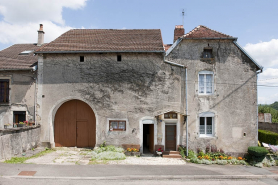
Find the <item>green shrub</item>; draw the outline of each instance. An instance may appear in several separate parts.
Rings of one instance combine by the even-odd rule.
[[[188,157],[189,159],[193,158],[197,158],[197,156],[194,151],[190,150],[188,152]]]
[[[263,157],[268,153],[268,149],[267,151],[264,147],[260,147],[254,146],[252,147],[248,147],[248,153],[253,156],[258,157]]]
[[[262,142],[269,144],[276,145],[278,145],[278,135],[277,133],[265,130],[260,130],[259,128],[258,133],[259,141]]]
[[[180,145],[178,149],[180,153],[180,155],[183,157],[181,158],[185,158],[186,154],[186,147],[181,146]]]

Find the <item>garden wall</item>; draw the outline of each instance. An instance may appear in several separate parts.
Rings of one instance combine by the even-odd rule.
[[[265,130],[267,130],[278,133],[278,123],[273,123],[263,122],[259,122],[258,127],[258,129]]]
[[[23,156],[21,155],[28,150],[32,150],[30,149],[35,148],[39,145],[40,139],[40,133],[41,129],[39,124],[39,126],[34,126],[18,128],[2,129],[0,129],[0,160],[5,160],[10,159],[10,158],[15,156],[19,157]]]

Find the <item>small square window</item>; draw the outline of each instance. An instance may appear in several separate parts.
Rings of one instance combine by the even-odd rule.
[[[117,55],[117,61],[122,61],[122,59],[121,55]]]
[[[200,136],[211,137],[215,134],[213,132],[214,128],[213,130],[214,125],[213,121],[213,117],[200,117],[199,124],[200,124],[199,127]]]
[[[26,121],[26,111],[15,111],[13,112],[14,118],[14,123],[17,123]]]
[[[203,54],[203,58],[213,58],[212,53],[212,49],[204,49]]]
[[[109,130],[112,131],[125,131],[126,129],[126,121],[120,120],[110,120],[109,123]]]
[[[84,56],[80,56],[80,62],[84,62]]]
[[[177,113],[173,112],[169,112],[164,114],[164,119],[177,119]]]

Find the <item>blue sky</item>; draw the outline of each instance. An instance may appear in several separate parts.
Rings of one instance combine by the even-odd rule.
[[[132,0],[23,0],[0,0],[0,50],[16,43],[35,43],[37,38],[37,31],[39,27],[39,23],[43,23],[45,32],[45,41],[49,42],[57,37],[64,32],[72,28],[113,29],[161,29],[164,43],[172,43],[174,26],[182,24],[182,10],[185,9],[184,23],[186,33],[200,25],[204,25],[210,28],[238,38],[238,42],[264,67],[264,71],[259,78],[259,85],[278,86],[278,13],[277,9],[278,5],[278,0],[210,0],[175,0],[171,1],[161,0],[142,0],[138,1]],[[259,103],[272,103],[278,100],[278,87],[273,87],[259,86]]]

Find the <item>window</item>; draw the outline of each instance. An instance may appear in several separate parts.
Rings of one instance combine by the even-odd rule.
[[[9,101],[9,80],[3,79],[5,80],[1,79],[0,80],[0,103],[8,103]]]
[[[26,111],[15,111],[13,112],[14,118],[14,123],[17,123],[26,121]]]
[[[203,54],[203,58],[213,58],[212,51],[212,49],[204,49]]]
[[[84,62],[84,56],[80,56],[80,62]]]
[[[199,94],[204,94],[204,95],[208,94],[212,94],[213,92],[213,72],[211,71],[203,71],[199,72]]]
[[[109,123],[109,130],[112,131],[125,131],[126,129],[126,121],[120,120],[110,120]]]
[[[214,113],[206,112],[201,114],[200,113],[199,119],[200,117],[199,122],[199,129],[200,135],[201,137],[205,136],[212,137],[214,134]]]
[[[177,113],[173,112],[169,112],[164,114],[164,119],[177,119]]]
[[[122,59],[121,55],[117,55],[117,61],[122,61]]]

